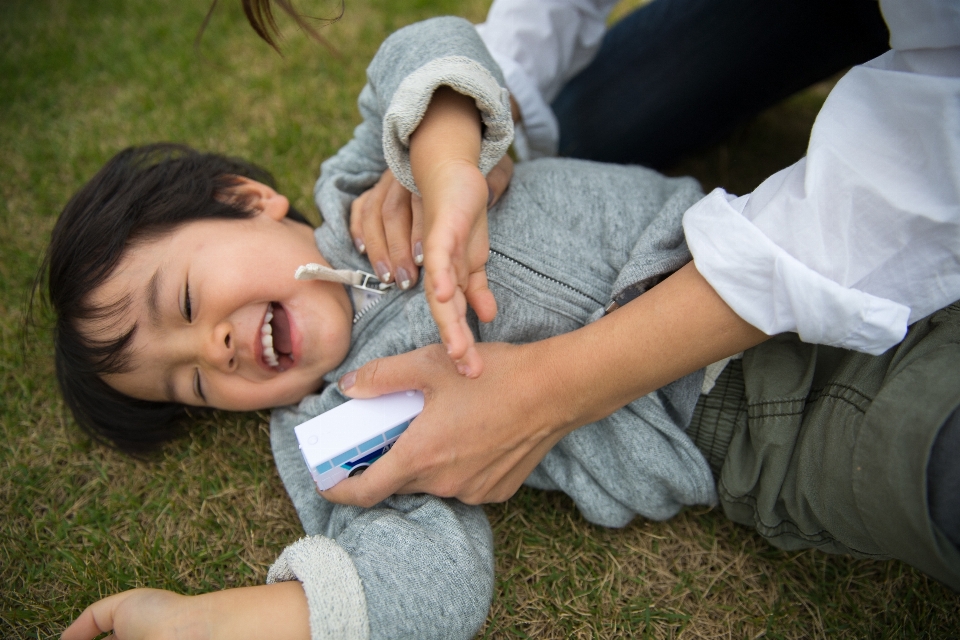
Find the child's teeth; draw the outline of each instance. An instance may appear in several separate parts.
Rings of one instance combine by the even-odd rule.
[[[264,323],[261,328],[261,341],[263,348],[263,355],[265,360],[270,366],[274,367],[279,364],[276,354],[273,348],[272,329],[270,322],[273,317],[272,308],[272,304],[270,304],[264,319]]]
[[[263,353],[265,361],[271,366],[277,366],[279,363],[273,348],[272,334],[263,334],[262,339]]]

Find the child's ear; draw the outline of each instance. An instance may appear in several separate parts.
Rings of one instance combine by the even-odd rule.
[[[257,212],[258,215],[266,215],[275,220],[280,220],[286,217],[289,210],[289,200],[270,186],[243,176],[236,176],[237,182],[224,197],[229,198],[237,198],[245,206]]]

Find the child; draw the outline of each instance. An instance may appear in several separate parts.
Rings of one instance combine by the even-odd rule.
[[[57,225],[49,252],[50,292],[58,315],[57,368],[65,398],[81,425],[127,449],[139,449],[170,436],[169,420],[190,405],[242,410],[281,406],[271,416],[271,441],[279,471],[308,536],[289,546],[269,571],[268,585],[189,598],[145,589],[119,594],[88,607],[63,638],[89,638],[111,627],[124,640],[157,628],[182,630],[184,623],[250,637],[470,637],[483,624],[493,592],[492,534],[481,508],[427,495],[396,495],[369,509],[332,504],[319,497],[298,450],[293,427],[346,401],[334,382],[363,363],[440,341],[422,286],[367,297],[333,281],[294,281],[296,267],[310,263],[367,272],[372,268],[352,244],[347,222],[351,201],[375,183],[388,165],[407,188],[435,189],[443,169],[461,170],[467,194],[506,151],[512,132],[508,97],[499,71],[468,22],[447,17],[410,26],[388,38],[371,64],[359,104],[364,120],[343,150],[324,163],[314,195],[326,222],[313,233],[261,171],[247,164],[165,145],[120,153],[71,201]],[[667,179],[649,170],[568,160],[547,160],[519,165],[508,192],[489,213],[489,258],[485,272],[500,312],[478,303],[483,325],[470,315],[469,327],[479,341],[530,342],[565,333],[601,317],[608,303],[629,287],[642,292],[689,260],[680,224],[682,213],[702,195],[693,179]],[[684,432],[699,394],[703,374],[690,375],[566,436],[525,481],[530,486],[568,493],[588,520],[606,526],[625,526],[636,514],[655,519],[670,518],[684,505],[715,503],[715,488],[707,462]],[[563,207],[580,215],[555,215]]]

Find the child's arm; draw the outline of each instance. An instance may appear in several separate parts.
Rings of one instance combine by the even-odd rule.
[[[443,342],[461,374],[474,378],[481,373],[482,361],[474,346],[473,335],[466,321],[466,305],[470,304],[481,321],[491,322],[496,314],[496,303],[487,283],[485,266],[489,252],[486,209],[488,198],[487,182],[478,167],[481,137],[481,121],[474,100],[445,86],[437,88],[423,119],[410,139],[410,159],[413,176],[422,198],[424,232],[426,236],[424,286],[426,295]]]
[[[299,582],[291,581],[267,585],[230,589],[193,596],[185,596],[158,589],[136,589],[112,595],[89,606],[63,633],[62,640],[89,640],[107,631],[113,631],[112,639],[127,640],[177,638],[183,640],[227,640],[272,638],[298,640],[310,640],[307,601]]]
[[[474,240],[486,235],[484,215],[489,192],[485,181],[474,178],[492,171],[508,149],[514,131],[509,96],[503,85],[502,75],[470,24],[459,18],[437,18],[402,29],[387,39],[367,70],[368,83],[360,95],[359,106],[364,119],[351,140],[336,156],[325,162],[315,192],[325,223],[318,231],[318,242],[331,259],[350,264],[351,255],[334,255],[352,246],[355,236],[350,233],[350,204],[379,181],[388,167],[402,185],[419,196],[419,182],[430,191],[435,182],[423,171],[436,160],[428,155],[426,164],[418,163],[416,178],[410,151],[432,126],[426,112],[435,93],[469,96],[463,105],[473,103],[469,135],[479,137],[482,119],[482,138],[472,156],[469,175],[465,164],[455,180],[457,187],[436,185],[441,190],[429,194],[424,209],[425,225],[436,225],[436,231],[425,236],[439,258],[431,261],[425,245],[424,257],[431,274],[426,275],[431,307],[443,341],[474,375],[479,374],[480,360],[470,347],[473,341],[465,323],[467,302],[473,306],[482,320],[490,320],[496,312],[481,271],[486,250],[486,239],[471,247]],[[372,264],[379,276],[390,269]],[[456,167],[446,164],[448,178]],[[452,134],[465,133],[452,126]]]

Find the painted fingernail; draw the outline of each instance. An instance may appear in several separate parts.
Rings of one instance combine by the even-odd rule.
[[[402,267],[398,267],[396,275],[396,279],[399,287],[403,290],[407,290],[411,285],[411,280],[409,275],[406,270]]]
[[[338,384],[339,388],[341,392],[345,392],[351,388],[355,384],[356,378],[356,371],[351,371],[343,376],[340,380]]]
[[[362,240],[363,239],[358,238],[354,238],[354,243],[357,250],[361,254],[365,252],[365,245]]]
[[[495,197],[495,195],[493,189],[488,184],[488,196],[487,207],[489,208],[493,204]]]
[[[385,263],[381,262],[377,262],[374,268],[377,275],[380,281],[385,283],[390,282],[391,274],[388,268]]]
[[[414,256],[413,258],[416,265],[421,266],[424,260],[422,243],[419,241],[414,244]]]

